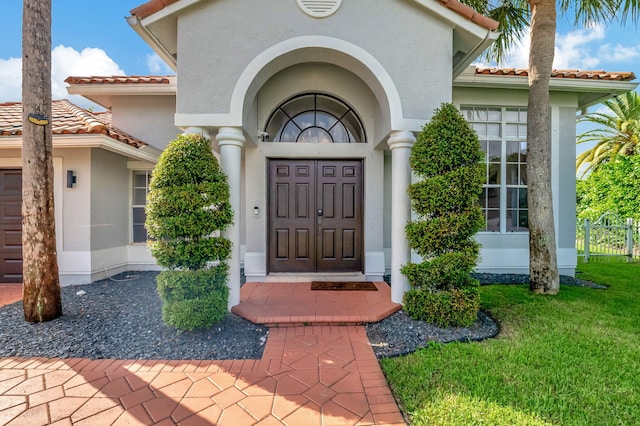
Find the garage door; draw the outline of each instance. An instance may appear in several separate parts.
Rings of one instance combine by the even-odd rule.
[[[0,283],[13,283],[22,281],[22,241],[21,194],[21,170],[0,170]]]

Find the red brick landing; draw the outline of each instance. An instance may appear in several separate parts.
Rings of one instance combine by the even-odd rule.
[[[401,309],[401,305],[391,302],[390,286],[383,282],[374,283],[379,291],[334,291],[310,290],[311,282],[252,282],[246,284],[241,288],[240,303],[232,308],[232,312],[255,323],[262,324],[273,327],[312,325],[353,325],[379,321]]]

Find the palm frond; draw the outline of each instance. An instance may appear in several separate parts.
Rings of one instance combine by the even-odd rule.
[[[595,146],[579,155],[576,160],[576,170],[588,163],[587,170],[595,171],[601,164],[611,161],[615,161],[619,156],[628,155],[634,155],[639,148],[640,138],[640,95],[636,92],[628,92],[603,102],[610,112],[603,112],[591,113],[577,121],[598,126],[577,136],[576,144],[581,144],[591,142],[596,142]]]
[[[577,1],[567,0],[560,0],[558,3],[558,9],[564,14],[571,12],[575,14],[574,24],[580,26],[590,26],[594,24],[611,21],[615,18],[621,0],[581,0]]]
[[[469,6],[478,12],[495,20],[499,23],[499,28],[500,34],[497,39],[489,49],[482,54],[482,59],[488,61],[493,61],[500,63],[504,60],[509,48],[523,39],[530,22],[530,13],[528,2],[523,0],[502,0],[498,2],[492,2],[485,0],[461,0],[462,3]]]

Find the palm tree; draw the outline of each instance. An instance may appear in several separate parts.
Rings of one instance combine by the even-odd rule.
[[[580,119],[579,122],[591,123],[598,126],[579,135],[577,144],[592,142],[596,142],[595,146],[583,152],[577,157],[576,166],[577,171],[582,170],[581,176],[596,170],[604,163],[616,160],[618,156],[634,155],[639,150],[640,136],[640,95],[636,92],[629,92],[623,95],[617,96],[602,103],[608,108],[609,112],[597,112],[591,113]]]
[[[54,319],[62,315],[58,265],[57,262],[53,190],[52,131],[50,121],[52,109],[51,100],[51,0],[23,0],[23,46],[22,95],[23,103],[22,186],[23,198],[22,212],[23,218],[22,234],[23,250],[23,307],[25,320],[31,322],[41,322]]]
[[[555,0],[529,0],[531,11],[531,37],[529,57],[529,82],[527,136],[527,159],[529,230],[529,289],[535,293],[557,294],[559,290],[559,277],[557,261],[551,180],[551,160],[550,103],[549,86],[554,55],[556,24],[556,7]]]
[[[528,0],[531,10],[531,39],[529,59],[529,106],[527,138],[529,147],[527,167],[528,179],[530,270],[530,288],[534,293],[555,294],[559,291],[559,284],[553,215],[551,184],[551,148],[549,90],[549,84],[554,55],[557,7],[562,13],[575,12],[575,23],[587,25],[619,18],[624,22],[629,15],[635,20],[640,10],[640,2],[636,0],[581,0],[577,1],[561,0],[556,4],[555,0]]]
[[[549,86],[554,56],[557,11],[575,14],[575,23],[585,25],[601,22],[608,22],[618,17],[623,23],[629,15],[635,21],[640,10],[640,0],[561,0],[557,3],[553,0],[500,0],[494,3],[484,0],[461,0],[477,11],[488,15],[499,21],[505,38],[487,55],[498,62],[504,59],[504,55],[509,45],[521,37],[524,32],[522,25],[523,19],[529,19],[531,37],[528,73],[529,77],[528,122],[528,159],[527,163],[528,187],[530,274],[530,288],[534,293],[555,294],[559,291],[559,281],[553,215],[551,181],[551,150]],[[491,12],[501,7],[508,12],[509,19],[502,19]],[[509,28],[514,24],[517,28]]]

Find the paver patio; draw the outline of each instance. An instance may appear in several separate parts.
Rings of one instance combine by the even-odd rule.
[[[22,300],[22,284],[4,284],[0,283],[0,307]]]
[[[312,425],[336,425],[405,424],[384,377],[362,326],[317,326],[272,328],[261,360],[198,361],[194,360],[145,360],[13,358],[0,358],[0,425],[169,425]]]

